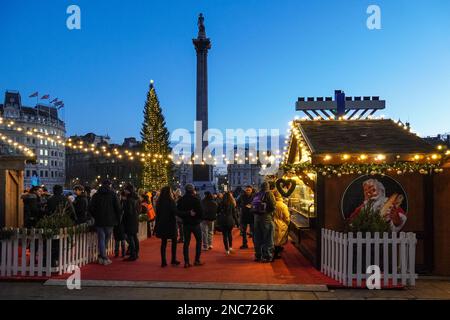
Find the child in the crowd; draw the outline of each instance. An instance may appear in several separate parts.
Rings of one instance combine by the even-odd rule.
[[[148,195],[149,194],[142,194],[140,197],[141,204],[142,208],[142,214],[146,214],[148,218],[147,225],[147,237],[150,237],[149,238],[154,234],[155,218],[156,216],[154,208]]]

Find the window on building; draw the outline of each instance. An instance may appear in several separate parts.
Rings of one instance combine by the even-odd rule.
[[[45,150],[41,149],[39,151],[39,155],[42,156],[43,156],[44,152],[43,151]]]
[[[43,141],[44,140],[40,139],[40,145],[43,145]]]
[[[45,171],[45,177],[48,177],[48,171]]]
[[[54,175],[54,172],[52,170],[51,172],[51,176],[53,179]]]
[[[44,175],[42,169],[40,172],[40,177],[43,177]]]
[[[48,156],[48,149],[45,149],[44,151],[44,155],[47,156]]]
[[[30,170],[26,170],[26,177],[30,177]]]

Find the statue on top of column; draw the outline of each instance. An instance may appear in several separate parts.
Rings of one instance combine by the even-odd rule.
[[[204,21],[204,17],[202,13],[200,13],[198,19],[198,23],[199,35],[205,35],[205,28]]]

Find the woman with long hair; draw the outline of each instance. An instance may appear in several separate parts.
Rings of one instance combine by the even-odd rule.
[[[175,266],[179,265],[181,263],[176,260],[177,246],[177,230],[176,217],[178,212],[172,189],[168,186],[164,186],[161,190],[156,203],[156,216],[155,233],[157,237],[161,239],[161,267],[167,267],[166,250],[168,240],[171,240],[171,264]]]
[[[238,225],[238,220],[236,208],[236,202],[231,192],[226,192],[224,195],[223,200],[219,206],[219,210],[217,218],[218,223],[222,232],[223,237],[223,241],[225,249],[227,255],[233,253],[232,242],[232,232],[234,225]]]
[[[127,261],[134,261],[138,259],[139,255],[139,242],[137,234],[138,234],[139,222],[139,215],[141,212],[141,206],[139,198],[137,194],[133,185],[129,184],[124,187],[122,204],[123,214],[123,221],[125,233],[129,244],[129,250],[130,256],[124,260]]]

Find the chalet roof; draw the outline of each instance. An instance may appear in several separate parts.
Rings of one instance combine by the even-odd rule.
[[[436,150],[434,147],[423,139],[408,131],[391,120],[323,120],[311,121],[296,121],[295,123],[311,149],[312,154],[335,153],[368,153],[399,154],[430,153]]]

